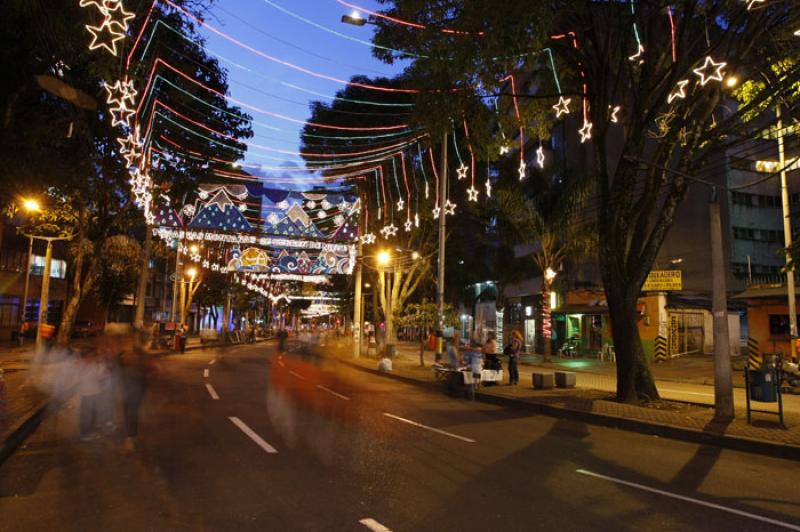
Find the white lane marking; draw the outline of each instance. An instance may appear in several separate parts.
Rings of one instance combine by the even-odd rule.
[[[209,365],[211,365],[215,364],[217,359],[216,358],[212,359],[209,363]]]
[[[265,441],[239,418],[232,416],[228,419],[239,428],[267,453],[274,454],[278,452],[277,450]]]
[[[292,370],[290,370],[289,373],[299,379],[304,380],[306,378]]]
[[[208,378],[209,376],[209,370],[206,368],[203,373],[204,378]]]
[[[735,509],[673,493],[612,477],[581,469],[575,471],[580,474],[597,478],[620,484],[672,498],[711,508],[771,524],[791,530],[800,531],[800,526]]]
[[[281,360],[278,361],[278,362],[281,367],[285,367],[285,363]]]
[[[346,400],[350,400],[350,398],[341,394],[338,393],[322,385],[318,384],[316,387],[324,391],[341,399]]]
[[[206,383],[205,385],[208,391],[208,392],[213,400],[219,400],[220,398],[216,391],[211,384]]]
[[[712,394],[706,393],[694,392],[661,388],[661,391],[669,393],[681,394],[694,395],[706,397],[714,397],[714,395]]]
[[[410,420],[388,413],[384,412],[383,415],[390,418],[395,419],[408,424],[444,435],[458,439],[467,442],[471,443],[475,443],[475,440],[458,435],[439,429],[432,427]]]
[[[391,532],[391,530],[380,523],[371,518],[365,518],[358,521],[366,527],[375,532]]]

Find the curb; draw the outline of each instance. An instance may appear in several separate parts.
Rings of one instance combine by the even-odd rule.
[[[744,437],[710,433],[667,424],[654,423],[603,414],[568,409],[540,403],[524,401],[518,399],[477,392],[475,396],[476,400],[486,403],[523,410],[552,417],[581,421],[590,424],[705,445],[710,445],[733,450],[800,461],[800,446],[770,442]],[[337,359],[344,364],[367,373],[397,380],[408,384],[441,390],[441,385],[433,382],[423,381],[407,376],[383,372],[365,367],[346,360]]]

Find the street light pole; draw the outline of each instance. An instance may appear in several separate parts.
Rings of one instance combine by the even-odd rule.
[[[23,345],[24,339],[21,328],[23,323],[27,320],[27,303],[29,294],[30,272],[32,264],[33,237],[29,235],[29,246],[26,264],[26,272],[23,297],[19,317],[17,330],[19,331],[19,337],[18,337],[20,346]]]
[[[177,314],[178,294],[180,278],[180,273],[182,243],[179,241],[177,245],[175,274],[173,284],[173,294],[171,312],[171,320],[174,325],[177,320]]]
[[[363,308],[362,307],[362,260],[363,246],[360,237],[357,244],[357,252],[355,268],[356,268],[355,277],[354,311],[353,316],[353,348],[352,355],[354,359],[360,357],[361,339],[361,329]]]
[[[779,103],[776,107],[776,112],[778,135],[779,158],[781,185],[783,224],[785,243],[785,251],[788,304],[790,331],[790,360],[794,360],[797,355],[795,341],[798,335],[794,270],[791,266],[792,260],[791,252],[792,242],[792,234],[790,210],[790,201],[787,183],[787,173],[786,169],[783,124],[781,113],[781,107]]]
[[[720,209],[716,187],[712,193],[712,199],[709,205],[709,214],[712,268],[712,304],[714,348],[715,418],[719,420],[731,420],[735,417],[730,356],[727,303],[727,293],[725,263],[723,248]]]
[[[448,187],[447,182],[448,178],[447,151],[447,131],[443,135],[440,178],[439,223],[438,275],[437,280],[437,311],[438,323],[436,357],[437,361],[441,359],[443,354],[443,335],[445,319],[444,314],[445,276],[445,257],[446,235],[446,213],[445,209],[447,197]]]

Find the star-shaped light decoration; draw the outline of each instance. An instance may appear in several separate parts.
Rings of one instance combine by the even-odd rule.
[[[510,148],[508,145],[504,145],[500,147],[499,151],[500,155],[504,155],[509,153],[510,152]]]
[[[708,82],[713,80],[722,82],[724,75],[722,69],[728,64],[725,62],[716,63],[710,56],[707,56],[702,66],[693,70],[693,71],[700,79],[701,86],[705,86]]]
[[[191,262],[199,262],[201,261],[201,257],[199,253],[195,253],[197,254],[192,254],[190,257]]]
[[[538,149],[536,150],[537,164],[540,168],[544,168],[545,156],[543,148],[544,147],[540,145]]]
[[[747,10],[749,10],[753,9],[755,5],[760,3],[764,3],[765,0],[744,0],[747,4]]]
[[[473,187],[475,186],[471,186],[467,191],[468,196],[468,200],[472,202],[477,202],[479,194],[478,190]]]
[[[690,81],[687,79],[678,82],[677,84],[678,88],[668,96],[668,103],[672,103],[675,99],[684,99],[686,96],[686,87]]]
[[[129,22],[135,18],[135,13],[125,11],[122,1],[118,0],[104,0],[103,5],[104,5],[103,12],[110,20],[110,24],[118,25],[122,31],[127,31],[129,27]]]
[[[202,267],[208,269],[210,265],[210,263],[207,259],[202,261]]]
[[[397,210],[399,211],[403,211],[405,205],[405,201],[401,198],[400,198],[397,203]]]
[[[571,102],[571,98],[566,99],[560,95],[559,100],[556,104],[552,106],[556,113],[557,118],[561,117],[561,115],[570,113],[569,105]]]
[[[385,239],[387,239],[392,236],[396,236],[396,235],[398,231],[398,229],[393,223],[387,226],[386,226],[380,231],[384,238]]]
[[[492,187],[491,180],[487,178],[485,185],[487,197],[489,197],[490,198],[492,194]]]
[[[584,143],[592,138],[592,130],[593,124],[587,120],[585,120],[583,126],[579,131],[581,138],[579,142]]]
[[[122,106],[126,107],[135,103],[135,97],[138,92],[136,91],[132,80],[117,80],[114,84],[104,83],[104,88],[107,94],[107,98],[106,102],[111,106]]]
[[[526,173],[527,165],[524,160],[521,160],[519,165],[518,170],[519,179],[522,180],[526,177]]]
[[[438,219],[440,215],[441,211],[441,209],[439,206],[437,206],[432,209],[433,214],[433,219]]]
[[[618,123],[619,121],[618,114],[621,109],[621,106],[613,106],[609,105],[609,109],[611,110],[610,118],[610,122],[613,123]]]
[[[405,232],[409,232],[411,231],[413,227],[413,223],[409,217],[404,224],[404,228]]]
[[[117,126],[122,126],[125,128],[130,128],[131,125],[130,122],[134,113],[133,109],[129,109],[126,107],[113,107],[115,108],[110,108],[110,110],[112,121],[112,127]]]
[[[638,62],[638,64],[642,64],[644,61],[642,58],[644,51],[644,46],[640,44],[638,44],[636,53],[628,57],[628,60],[632,62]]]
[[[79,7],[88,7],[93,6],[97,9],[102,12],[105,10],[104,4],[104,0],[79,0]]]
[[[794,36],[796,36],[800,37],[800,29],[799,29],[794,32]]]
[[[121,26],[117,23],[107,14],[100,26],[95,26],[85,25],[86,29],[92,36],[92,40],[89,45],[89,50],[94,50],[100,48],[104,48],[115,57],[117,54],[117,42],[125,38],[125,33]]]
[[[466,178],[467,177],[467,173],[469,170],[469,166],[468,166],[463,163],[462,162],[459,168],[457,168],[457,178],[458,180],[462,180]]]
[[[445,215],[454,215],[455,213],[456,204],[453,203],[448,199],[447,198],[444,209],[445,211]]]
[[[376,241],[376,235],[372,233],[367,233],[363,235],[362,234],[361,239],[362,243],[367,245],[372,244]]]
[[[220,267],[219,264],[215,263],[211,263],[210,269],[215,272],[219,271]]]

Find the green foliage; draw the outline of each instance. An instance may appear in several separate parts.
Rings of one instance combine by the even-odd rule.
[[[140,262],[141,247],[136,240],[126,235],[115,235],[105,240],[101,253],[98,278],[95,285],[95,290],[102,305],[107,309],[135,291],[140,271]]]
[[[438,323],[437,304],[424,300],[420,303],[414,303],[408,304],[401,315],[397,317],[396,327],[421,327],[428,328],[435,327]],[[446,304],[444,309],[445,319],[445,326],[458,326],[459,322],[457,313],[452,305]]]

